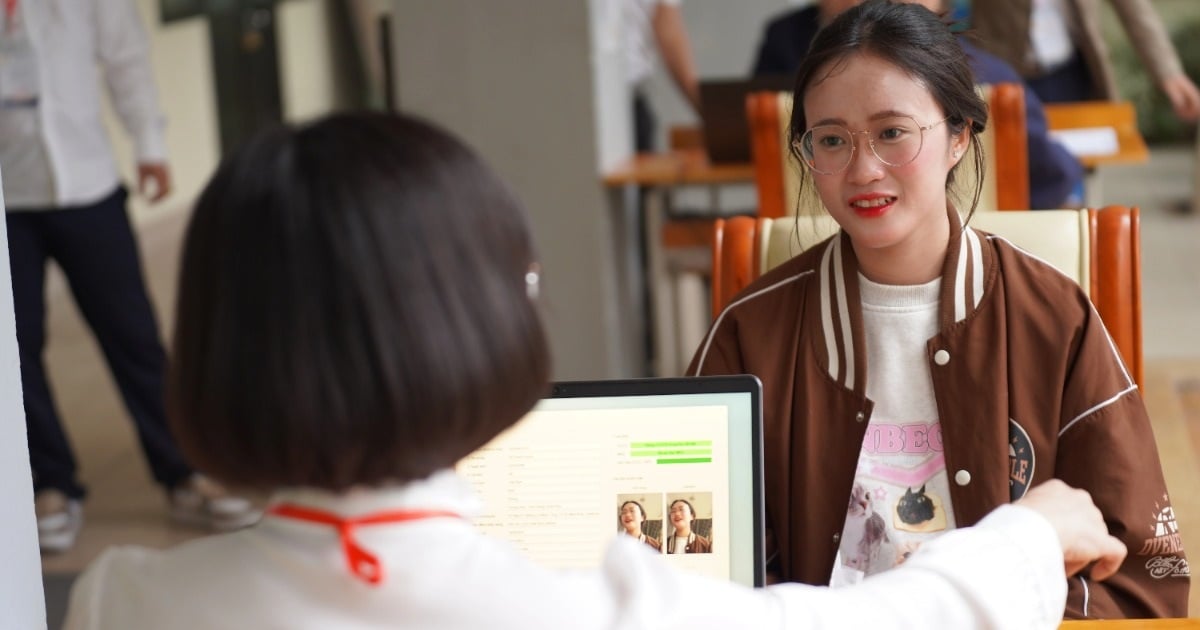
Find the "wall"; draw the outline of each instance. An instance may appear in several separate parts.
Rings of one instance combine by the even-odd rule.
[[[281,83],[285,121],[298,122],[315,118],[333,111],[351,108],[357,102],[366,100],[366,94],[356,94],[358,90],[366,91],[366,86],[357,83],[350,66],[360,61],[355,57],[354,42],[346,41],[334,25],[342,18],[336,12],[334,0],[291,0],[277,4],[276,18],[278,30]],[[364,45],[372,45],[373,40]]]
[[[155,77],[161,104],[167,119],[167,142],[174,187],[173,194],[156,207],[150,208],[136,196],[132,198],[131,207],[135,220],[152,219],[156,214],[186,211],[209,177],[220,159],[219,132],[208,25],[206,18],[198,17],[165,24],[160,24],[158,0],[136,0],[150,40]],[[351,99],[344,81],[339,80],[334,61],[337,41],[332,32],[330,12],[333,0],[289,0],[278,5],[276,18],[285,119],[291,121],[308,119],[332,111]],[[118,161],[126,182],[134,183],[134,157],[124,130],[106,101],[105,119]]]
[[[23,402],[15,324],[6,224],[0,221],[0,505],[4,516],[0,521],[0,593],[0,609],[5,628],[46,628],[46,613],[41,578],[41,562],[38,549]],[[0,198],[0,212],[5,207]]]
[[[635,356],[640,349],[617,264],[617,227],[625,220],[623,204],[610,204],[609,194],[600,184],[601,162],[628,154],[627,96],[608,94],[623,87],[611,65],[620,61],[616,49],[602,39],[600,24],[611,16],[604,1],[512,0],[500,3],[483,3],[472,0],[442,0],[436,3],[392,0],[396,81],[399,106],[448,128],[471,144],[527,204],[543,265],[543,295],[557,378],[628,376],[637,372]],[[609,133],[596,132],[601,124]]]
[[[640,324],[630,271],[618,265],[636,245],[617,237],[637,221],[622,193],[610,193],[596,183],[603,168],[628,154],[629,123],[618,44],[602,30],[611,9],[607,1],[569,2],[519,0],[498,6],[460,0],[433,3],[389,0],[394,16],[396,76],[401,104],[446,125],[475,144],[530,205],[537,238],[547,263],[547,299],[560,376],[639,375]],[[137,0],[150,34],[156,78],[168,123],[167,137],[176,192],[156,209],[134,202],[135,217],[144,220],[160,213],[186,211],[219,160],[218,131],[207,24],[203,17],[159,25],[157,0]],[[288,120],[302,120],[334,110],[344,100],[331,57],[337,42],[329,34],[330,0],[289,0],[279,4],[278,18],[284,110]],[[747,71],[766,16],[788,7],[787,0],[747,0],[739,4],[712,0],[688,0],[683,4],[701,76],[728,76]],[[694,120],[662,76],[656,76],[649,87],[665,128],[674,121]],[[133,161],[123,132],[110,123],[122,170],[132,182]]]

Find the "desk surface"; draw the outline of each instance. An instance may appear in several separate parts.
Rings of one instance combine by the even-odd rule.
[[[1130,630],[1146,628],[1152,630],[1171,630],[1200,629],[1200,619],[1194,618],[1190,619],[1125,620],[1112,620],[1098,621],[1088,620],[1066,621],[1060,625],[1060,630]]]
[[[1048,103],[1044,105],[1048,125],[1051,130],[1061,130],[1094,127],[1111,127],[1116,131],[1118,143],[1118,152],[1110,155],[1087,155],[1079,156],[1081,163],[1086,167],[1091,168],[1105,164],[1137,163],[1146,161],[1149,157],[1149,151],[1137,126],[1136,113],[1132,104],[1128,102],[1096,101],[1085,101],[1069,103]]]
[[[632,184],[644,186],[675,185],[694,185],[754,182],[754,168],[752,164],[725,164],[715,165],[710,163],[703,149],[685,149],[659,153],[639,154],[622,163],[604,175],[603,182],[606,186],[620,186]]]

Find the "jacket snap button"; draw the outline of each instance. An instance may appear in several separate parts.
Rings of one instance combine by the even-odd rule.
[[[837,544],[840,540],[840,534],[836,533],[833,536],[833,542]]]
[[[934,360],[936,364],[940,366],[944,366],[948,364],[950,360],[950,354],[945,350],[938,350],[934,355]]]
[[[955,475],[955,482],[961,486],[965,486],[969,484],[971,480],[971,476],[969,472],[965,470],[958,470]]]
[[[860,411],[856,415],[856,421],[860,423],[864,421],[866,417],[864,413]]]

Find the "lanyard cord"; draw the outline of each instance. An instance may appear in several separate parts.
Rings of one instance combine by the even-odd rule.
[[[358,545],[354,537],[355,527],[408,522],[438,518],[462,518],[459,514],[446,510],[395,510],[376,512],[358,517],[345,518],[332,513],[296,505],[283,503],[272,506],[267,509],[266,514],[283,518],[331,526],[337,529],[350,572],[356,577],[372,585],[379,585],[383,579],[383,568],[377,556]],[[3,0],[7,2],[16,0]]]

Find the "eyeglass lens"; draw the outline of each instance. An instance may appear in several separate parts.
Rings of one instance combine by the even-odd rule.
[[[823,174],[837,174],[850,164],[855,148],[854,135],[867,135],[867,142],[876,157],[886,165],[896,167],[905,165],[913,161],[920,152],[923,142],[923,128],[911,117],[892,117],[876,121],[866,130],[853,133],[841,125],[821,125],[808,130],[801,139],[800,148],[801,155],[812,169]]]

